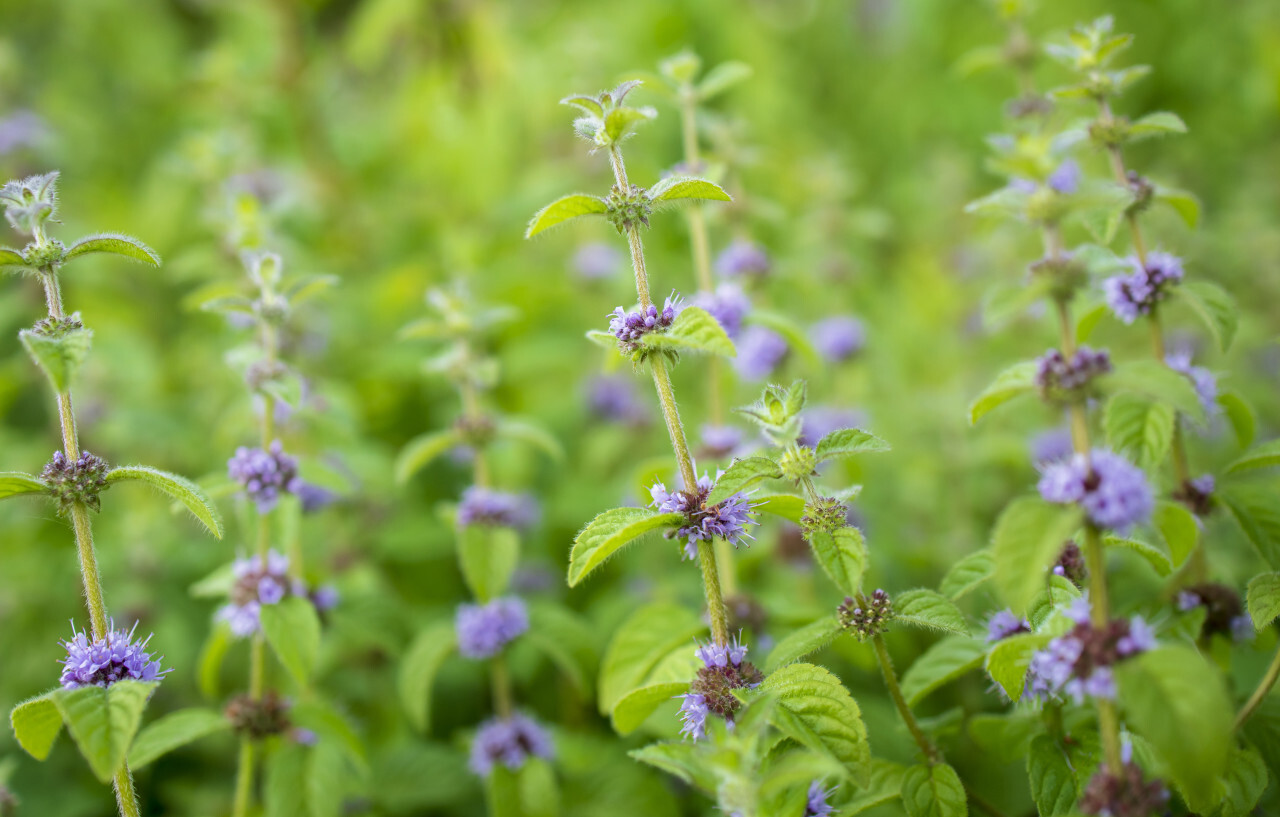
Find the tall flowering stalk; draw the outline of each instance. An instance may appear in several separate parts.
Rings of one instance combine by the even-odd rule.
[[[0,475],[0,497],[44,494],[54,501],[60,515],[70,518],[77,547],[83,590],[91,627],[65,641],[61,688],[22,703],[12,711],[11,722],[20,745],[40,761],[46,758],[65,723],[97,778],[113,784],[121,817],[138,817],[140,810],[126,753],[140,725],[144,707],[166,671],[147,648],[149,639],[135,641],[134,630],[116,629],[107,609],[89,512],[101,510],[101,493],[120,481],[141,480],[183,502],[216,537],[223,531],[217,513],[194,485],[183,478],[144,466],[111,467],[101,458],[82,448],[71,393],[74,377],[89,354],[93,333],[81,321],[80,313],[65,312],[60,280],[65,264],[88,253],[110,253],[158,267],[160,258],[137,239],[113,233],[88,236],[67,246],[46,233],[49,222],[56,222],[58,172],[6,183],[0,191],[0,202],[10,226],[32,239],[23,250],[0,248],[0,264],[23,271],[42,283],[48,315],[18,336],[36,364],[48,376],[57,407],[63,445],[38,476],[14,472]],[[101,731],[108,724],[123,734],[105,742]]]

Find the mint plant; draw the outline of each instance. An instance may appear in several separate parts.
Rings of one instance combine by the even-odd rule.
[[[117,628],[107,609],[94,538],[91,512],[102,511],[101,493],[121,482],[143,481],[181,503],[216,537],[221,538],[223,527],[216,509],[194,484],[179,476],[141,465],[111,467],[104,459],[82,448],[72,398],[72,386],[91,349],[93,331],[84,325],[80,312],[65,312],[61,283],[65,265],[86,254],[107,253],[159,267],[159,256],[139,240],[116,233],[95,234],[66,245],[46,232],[50,223],[56,223],[58,172],[8,182],[0,190],[0,201],[9,225],[32,240],[21,250],[0,247],[0,264],[42,284],[48,315],[20,334],[18,339],[47,378],[57,406],[62,445],[39,475],[19,472],[0,473],[0,498],[44,494],[71,524],[76,544],[89,624],[62,643],[66,651],[59,688],[18,704],[9,716],[18,743],[38,761],[47,758],[64,724],[98,780],[113,785],[121,817],[138,817],[140,811],[128,757],[150,698],[167,672],[147,639],[135,637],[136,625],[128,629]]]

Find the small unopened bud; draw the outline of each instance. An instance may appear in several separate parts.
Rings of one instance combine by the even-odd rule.
[[[887,630],[887,626],[893,617],[892,603],[888,595],[883,589],[877,589],[870,598],[860,594],[856,597],[847,597],[838,609],[838,618],[843,627],[861,641],[880,635]]]
[[[260,699],[256,700],[248,695],[241,695],[232,699],[225,708],[224,713],[232,725],[233,730],[242,735],[258,740],[273,735],[283,734],[290,729],[292,725],[288,717],[290,703],[274,691],[269,691]]]

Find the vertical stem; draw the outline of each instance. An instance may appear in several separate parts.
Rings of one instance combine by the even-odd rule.
[[[76,502],[71,508],[70,513],[76,540],[87,608],[89,612],[94,640],[105,638],[109,621],[97,563],[94,543],[88,509],[83,503]]]
[[[666,360],[659,355],[654,355],[650,359],[654,382],[678,465],[686,491],[694,492],[697,490],[697,478],[692,458],[688,446],[669,374],[666,367]]]
[[[239,751],[238,768],[233,806],[232,817],[247,817],[252,797],[252,786],[254,774],[254,745],[252,740],[246,736],[241,738]]]
[[[140,817],[140,809],[130,770],[126,764],[115,774],[114,785],[118,807],[122,817]]]
[[[711,625],[712,636],[715,643],[722,645],[729,643],[728,619],[727,610],[723,597],[721,583],[718,573],[717,560],[713,544],[709,540],[698,541],[697,549]]]
[[[878,634],[872,638],[877,657],[886,685],[903,721],[930,764],[936,764],[942,760],[941,754],[924,733],[909,706],[901,690],[893,665],[882,636]]]
[[[504,654],[497,654],[491,661],[491,673],[495,710],[499,717],[505,719],[509,718],[513,712],[513,698],[510,675]]]
[[[1280,649],[1276,654],[1259,684],[1237,716],[1234,727],[1238,731],[1266,697],[1280,676]]]

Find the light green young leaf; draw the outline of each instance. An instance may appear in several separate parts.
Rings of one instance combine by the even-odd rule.
[[[1249,582],[1247,593],[1247,607],[1255,629],[1261,631],[1280,615],[1280,573],[1272,572],[1258,575]]]
[[[63,717],[53,699],[57,689],[39,696],[29,699],[15,706],[10,715],[11,725],[19,745],[29,754],[36,759],[42,761],[47,758],[63,726]]]
[[[46,492],[44,484],[35,476],[19,472],[0,472],[0,499],[29,494],[42,494]]]
[[[768,513],[788,520],[796,524],[800,524],[806,504],[802,497],[788,494],[779,494],[760,497],[753,497],[753,510],[759,513]]]
[[[1156,185],[1154,192],[1154,199],[1171,207],[1183,220],[1190,229],[1195,229],[1199,221],[1201,208],[1200,203],[1196,196],[1187,191]]]
[[[995,577],[999,590],[1015,612],[1022,612],[1045,582],[1046,570],[1055,560],[1065,544],[1082,524],[1082,514],[1076,506],[1049,504],[1037,496],[1024,496],[1010,503],[997,521],[993,537],[992,553],[995,559]]]
[[[927,589],[914,589],[897,594],[893,599],[894,620],[922,628],[961,634],[968,634],[969,629],[963,615],[957,606],[943,595]]]
[[[1133,538],[1109,535],[1104,538],[1104,544],[1108,547],[1118,547],[1133,551],[1146,560],[1155,570],[1157,574],[1163,577],[1168,575],[1172,572],[1173,566],[1170,556],[1156,545]]]
[[[668,177],[655,184],[649,191],[650,199],[655,202],[670,202],[680,200],[700,200],[729,201],[733,199],[719,185],[704,179],[689,177]]]
[[[1045,634],[1021,633],[1004,638],[994,644],[986,657],[986,670],[995,682],[999,684],[1012,701],[1017,702],[1023,693],[1028,669],[1033,654],[1048,643],[1050,636]]]
[[[608,715],[624,696],[644,684],[661,662],[675,650],[687,648],[689,657],[694,655],[693,640],[706,634],[706,626],[697,615],[676,603],[658,602],[640,608],[617,629],[603,657],[599,685],[599,712]]]
[[[642,725],[659,705],[687,692],[689,688],[689,681],[677,681],[652,684],[632,690],[616,703],[611,714],[611,720],[614,730],[621,735],[629,735]]]
[[[135,771],[146,766],[167,753],[207,736],[231,730],[231,723],[221,712],[209,709],[193,708],[177,711],[164,715],[140,731],[128,752],[128,762],[131,769]]]
[[[1127,456],[1143,469],[1149,469],[1163,461],[1171,446],[1175,416],[1174,410],[1167,404],[1133,393],[1121,393],[1112,396],[1107,402],[1104,418],[1104,424],[1108,445],[1117,452]]]
[[[774,694],[777,704],[771,717],[779,730],[799,743],[836,760],[847,768],[855,782],[863,786],[869,781],[871,769],[870,747],[859,707],[837,677],[824,668],[809,664],[798,663],[786,666],[769,675],[762,685],[763,692]]]
[[[824,435],[817,445],[816,451],[817,461],[822,462],[835,458],[843,458],[866,452],[882,452],[890,450],[890,445],[871,433],[855,428],[836,430]]]
[[[729,468],[717,479],[713,489],[706,499],[706,504],[714,505],[724,501],[734,494],[745,491],[763,480],[781,478],[782,473],[780,466],[773,460],[763,456],[734,459]]]
[[[274,605],[261,605],[260,614],[261,629],[266,640],[281,663],[301,687],[307,687],[318,657],[321,634],[321,626],[314,606],[308,599],[298,596],[289,596]]]
[[[113,233],[102,233],[85,237],[70,245],[63,259],[64,263],[82,255],[93,253],[110,253],[126,257],[157,268],[161,262],[159,254],[137,239],[126,235]]]
[[[452,621],[442,621],[428,626],[420,632],[406,651],[401,661],[397,677],[397,689],[402,703],[414,728],[424,733],[429,731],[431,708],[431,693],[437,672],[444,661],[456,649],[456,632]]]
[[[1186,281],[1173,289],[1173,294],[1186,303],[1201,320],[1209,331],[1221,351],[1226,352],[1231,346],[1238,328],[1239,309],[1234,299],[1222,288],[1211,282],[1200,280]]]
[[[0,247],[0,268],[9,267],[26,267],[28,266],[21,252],[7,247]]]
[[[904,695],[910,705],[914,706],[931,692],[981,666],[986,653],[981,642],[971,637],[958,635],[948,637],[934,644],[910,666],[903,675],[901,687]]]
[[[63,334],[55,336],[29,329],[18,332],[20,341],[38,367],[43,371],[56,391],[61,395],[67,392],[90,350],[93,332],[88,328],[69,329]]]
[[[447,451],[461,443],[461,434],[455,429],[451,428],[421,435],[410,441],[401,451],[397,457],[394,470],[397,484],[403,485],[432,461]]]
[[[1041,817],[1056,817],[1073,814],[1080,794],[1072,766],[1065,752],[1053,737],[1047,734],[1038,736],[1032,740],[1026,764],[1032,795]]]
[[[867,559],[865,540],[861,532],[856,527],[846,526],[833,532],[815,531],[808,540],[816,559],[839,590],[847,595],[853,596],[860,592]]]
[[[524,443],[543,452],[554,461],[559,462],[564,459],[564,451],[558,439],[539,424],[527,418],[505,417],[498,420],[496,427],[496,432],[499,438],[504,438]]]
[[[653,767],[669,774],[708,793],[714,793],[717,785],[716,771],[710,765],[705,754],[700,752],[697,744],[686,742],[657,742],[639,749],[631,750],[628,754],[637,761]]]
[[[1129,127],[1129,140],[1134,141],[1146,138],[1185,133],[1187,129],[1185,123],[1177,115],[1170,112],[1156,112],[1147,115],[1132,123]]]
[[[520,545],[518,532],[513,528],[484,524],[469,524],[457,530],[457,552],[464,579],[476,598],[485,603],[505,592],[518,562]]]
[[[679,513],[662,514],[652,509],[623,507],[609,510],[596,516],[575,538],[570,555],[568,582],[570,587],[575,586],[618,551],[632,542],[663,529],[677,525],[685,518]]]
[[[1198,424],[1204,425],[1205,419],[1204,409],[1190,380],[1187,376],[1168,367],[1163,362],[1152,360],[1133,360],[1117,365],[1114,372],[1099,379],[1107,392],[1136,392],[1165,402],[1178,411],[1190,417]]]
[[[138,480],[155,488],[181,503],[196,517],[215,538],[221,539],[223,534],[222,520],[216,508],[199,486],[183,477],[146,466],[136,465],[116,467],[110,470],[105,477],[108,485],[129,480]]]
[[[903,805],[908,817],[968,817],[967,797],[963,785],[954,769],[945,763],[933,765],[918,764],[907,769],[902,781],[901,794]]]
[[[529,238],[545,230],[577,217],[588,215],[604,215],[608,209],[606,203],[598,197],[582,194],[573,194],[559,199],[546,206],[535,215],[528,224],[525,237]]]
[[[969,420],[972,425],[993,409],[1019,396],[1032,392],[1035,388],[1034,380],[1037,364],[1032,361],[1015,364],[1001,372],[991,384],[972,403],[969,410]]]
[[[1280,439],[1275,439],[1255,446],[1227,467],[1227,473],[1236,473],[1280,465]]]
[[[1247,448],[1252,444],[1256,433],[1256,416],[1252,408],[1238,393],[1231,391],[1219,393],[1218,402],[1234,432],[1238,445],[1242,448]]]
[[[1199,536],[1199,526],[1193,514],[1184,506],[1178,503],[1163,501],[1158,503],[1153,516],[1153,524],[1166,544],[1173,567],[1180,568],[1196,547]]]
[[[748,64],[737,61],[728,61],[717,65],[708,71],[697,86],[697,93],[699,101],[707,101],[752,76],[753,70]]]
[[[737,354],[734,345],[719,322],[702,308],[690,306],[681,310],[670,327],[664,332],[655,332],[644,335],[640,342],[642,346],[652,349],[674,349],[679,351],[702,352],[731,358]]]
[[[108,687],[91,686],[53,692],[52,698],[74,740],[96,777],[103,783],[109,783],[125,760],[127,750],[139,728],[143,711],[151,694],[158,685],[154,682],[119,681]]]
[[[770,652],[763,666],[765,674],[771,673],[786,665],[799,660],[827,646],[842,632],[842,627],[838,619],[833,615],[828,615],[794,631],[779,641]]]
[[[606,114],[604,122],[604,131],[607,135],[610,143],[615,143],[620,141],[632,132],[638,124],[652,119],[657,116],[657,112],[651,107],[638,108],[622,106],[613,109]]]
[[[943,579],[939,588],[941,593],[953,600],[957,600],[975,590],[995,575],[995,559],[989,549],[983,549],[967,555],[954,564]]]

